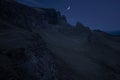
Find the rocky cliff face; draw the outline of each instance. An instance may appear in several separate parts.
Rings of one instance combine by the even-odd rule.
[[[63,22],[67,20],[64,19],[64,15],[63,17],[60,13],[53,9],[36,8],[31,8],[24,5],[19,4],[14,1],[11,2],[11,1],[4,0],[6,1],[1,0],[0,2],[1,8],[0,6],[1,11],[0,15],[2,20],[3,20],[7,21],[6,20],[11,23],[15,25],[19,25],[17,26],[25,29],[33,28],[34,25],[36,27],[41,25],[42,24],[48,24],[46,23],[51,24],[57,24],[63,21]]]
[[[20,22],[25,19],[22,14],[22,17],[18,17],[18,16],[19,15],[11,12],[15,12],[13,10],[17,4],[12,5],[14,4],[4,1],[3,1],[0,6],[1,10],[0,21],[0,80],[56,80],[56,75],[57,71],[56,69],[56,65],[50,51],[47,49],[46,45],[43,40],[38,34],[31,31],[31,28],[29,29],[24,28],[24,27],[29,25],[22,23],[21,24],[20,26],[19,20],[20,18]],[[15,17],[16,15],[17,17]]]
[[[53,9],[37,8],[32,8],[18,3],[13,0],[1,0],[0,3],[0,11],[1,9],[0,16],[0,80],[7,80],[11,79],[16,80],[119,80],[120,78],[120,62],[119,64],[120,58],[120,37],[116,36],[112,36],[104,32],[97,30],[91,30],[80,23],[78,22],[75,27],[74,27],[67,23],[66,18],[60,14],[60,13]]]

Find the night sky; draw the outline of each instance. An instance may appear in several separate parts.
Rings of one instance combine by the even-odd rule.
[[[99,29],[105,31],[116,31],[120,30],[120,0],[18,0],[18,1],[30,6],[36,7],[53,8],[57,9],[58,10],[64,15],[66,16],[69,23],[73,25],[78,21],[85,25],[86,26],[91,28],[92,29]]]

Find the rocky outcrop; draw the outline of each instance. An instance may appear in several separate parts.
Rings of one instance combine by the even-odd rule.
[[[34,25],[36,27],[41,25],[42,24],[48,24],[46,23],[51,24],[56,24],[67,21],[65,19],[60,13],[53,9],[37,8],[31,8],[24,5],[22,5],[18,3],[17,4],[14,0],[13,2],[6,0],[8,1],[1,0],[0,3],[1,14],[0,12],[1,19],[6,21],[6,20],[11,23],[15,25],[19,25],[17,26],[25,29],[33,28]],[[27,19],[29,20],[26,20]]]

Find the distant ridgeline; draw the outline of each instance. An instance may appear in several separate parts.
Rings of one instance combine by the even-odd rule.
[[[120,31],[109,31],[111,32],[106,32],[112,35],[115,35],[120,36]]]

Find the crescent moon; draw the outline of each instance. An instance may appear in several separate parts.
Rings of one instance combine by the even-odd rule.
[[[67,10],[70,10],[71,8],[72,7],[68,6]]]

